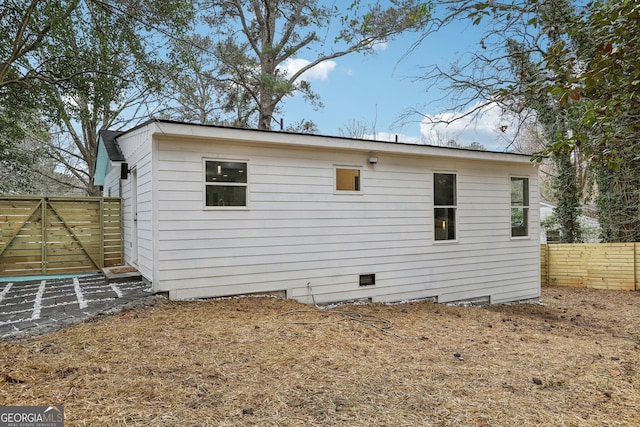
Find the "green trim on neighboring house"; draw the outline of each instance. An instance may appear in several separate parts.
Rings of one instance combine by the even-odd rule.
[[[94,178],[93,176],[94,185],[98,186],[102,186],[104,185],[108,169],[109,162],[122,162],[125,160],[115,139],[124,132],[103,130],[99,132],[98,146],[98,150],[96,158]]]
[[[107,171],[107,167],[109,160],[108,155],[101,136],[98,143],[98,153],[96,159],[96,163],[94,177],[94,185],[99,186],[103,186],[105,181]]]

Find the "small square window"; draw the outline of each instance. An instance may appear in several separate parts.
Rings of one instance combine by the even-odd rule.
[[[336,191],[361,191],[360,182],[360,169],[340,168],[336,168]]]
[[[235,207],[247,205],[247,162],[219,161],[213,161],[205,160],[205,206],[214,206],[218,207],[227,206]]]

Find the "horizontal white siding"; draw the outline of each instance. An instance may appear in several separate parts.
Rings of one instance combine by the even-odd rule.
[[[378,164],[372,166],[367,163],[368,154],[348,151],[292,149],[215,142],[181,142],[174,139],[158,139],[154,173],[156,192],[154,225],[157,238],[154,255],[154,289],[168,291],[174,299],[284,290],[290,298],[319,303],[358,298],[387,301],[433,297],[442,302],[487,297],[496,302],[537,297],[539,293],[537,186],[536,171],[531,165],[481,161],[436,159],[378,154]],[[242,209],[204,209],[203,158],[247,161],[249,173],[249,207]],[[457,173],[458,240],[454,242],[433,242],[433,171]],[[510,238],[510,176],[529,176],[531,204],[529,239]],[[361,167],[361,194],[339,194],[334,191],[334,169],[336,165]],[[358,287],[359,274],[376,274],[376,286]]]
[[[103,189],[103,196],[108,197],[120,197],[120,163],[115,164],[110,161],[107,167],[107,172],[105,178]]]
[[[127,180],[121,180],[121,186],[123,205],[123,227],[124,257],[126,263],[136,266],[142,275],[151,283],[154,279],[154,262],[153,247],[154,235],[153,182],[154,176],[152,162],[152,140],[148,130],[144,128],[125,134],[118,139],[118,143],[124,156],[127,160],[129,169],[136,171],[137,179],[136,189],[132,187],[133,178],[131,173]],[[132,192],[135,192],[136,206],[132,206]],[[134,239],[134,233],[133,228],[137,225],[137,240]],[[134,216],[137,211],[137,223],[134,220]]]

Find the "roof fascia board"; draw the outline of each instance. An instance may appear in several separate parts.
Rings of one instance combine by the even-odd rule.
[[[303,148],[317,148],[367,152],[379,154],[384,153],[400,155],[438,157],[465,160],[486,160],[511,163],[530,164],[534,166],[529,155],[486,151],[459,149],[445,147],[344,138],[316,135],[246,129],[222,127],[160,121],[154,121],[146,123],[155,128],[151,130],[152,135],[179,138],[214,139],[264,145],[265,144]]]

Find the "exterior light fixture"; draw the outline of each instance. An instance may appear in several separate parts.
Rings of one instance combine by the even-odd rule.
[[[120,172],[120,179],[124,180],[128,179],[128,178],[130,171],[128,164],[129,163],[124,162],[119,166],[121,167]]]

